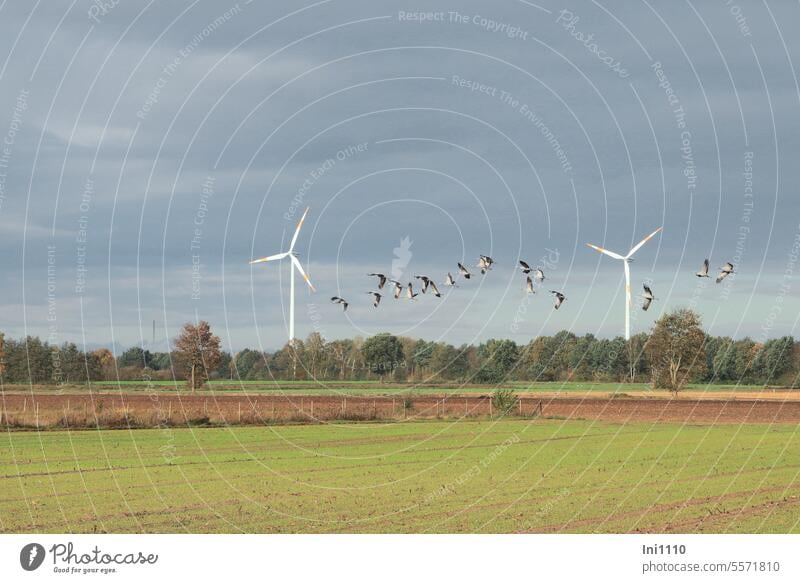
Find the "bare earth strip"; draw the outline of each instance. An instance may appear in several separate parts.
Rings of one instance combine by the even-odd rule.
[[[399,397],[377,396],[272,395],[254,394],[202,394],[188,395],[125,393],[75,394],[62,395],[51,393],[3,394],[0,403],[0,426],[9,424],[45,427],[59,425],[63,427],[78,426],[77,420],[91,420],[122,412],[135,418],[140,426],[180,425],[200,420],[215,424],[261,424],[266,422],[305,421],[404,419],[442,417],[474,417],[496,414],[487,395],[417,396],[409,404]],[[654,421],[688,423],[800,423],[800,399],[747,398],[741,392],[729,399],[680,397],[675,399],[587,395],[555,396],[521,396],[520,405],[509,413],[515,415],[610,421]]]

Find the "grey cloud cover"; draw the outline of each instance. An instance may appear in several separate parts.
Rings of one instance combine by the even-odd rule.
[[[622,251],[660,224],[665,231],[636,256],[634,282],[651,281],[659,299],[650,311],[635,317],[633,330],[646,330],[663,309],[690,304],[700,310],[711,332],[738,336],[795,333],[800,304],[792,277],[800,219],[798,196],[798,45],[790,24],[798,21],[800,7],[791,3],[737,2],[742,22],[726,3],[458,2],[137,2],[122,0],[101,12],[93,2],[5,3],[0,12],[0,140],[10,138],[0,200],[0,242],[5,250],[0,329],[13,336],[56,333],[59,340],[130,344],[149,341],[153,318],[162,337],[171,337],[185,320],[198,316],[210,320],[231,347],[277,347],[286,340],[286,266],[247,266],[248,259],[285,247],[304,204],[312,208],[298,248],[320,293],[298,293],[298,334],[305,335],[317,326],[330,338],[385,330],[460,343],[495,337],[528,338],[564,328],[606,336],[620,334],[623,296],[618,266],[583,246],[589,241]],[[459,259],[472,265],[479,253],[492,253],[499,263],[492,274],[453,291],[444,300],[370,307],[366,271],[390,269],[395,249],[406,236],[413,241],[407,275],[424,272],[443,280]],[[556,314],[545,291],[525,302],[521,277],[512,268],[519,257],[535,263],[549,253],[557,256],[546,283],[566,292],[569,301]],[[735,258],[739,273],[722,285],[699,286],[692,274],[707,255],[715,266]],[[48,245],[54,246],[55,320],[48,321]],[[406,22],[399,12],[442,11],[445,21]],[[325,300],[336,293],[353,299],[349,319]],[[510,38],[482,19],[518,28],[526,38]],[[595,46],[627,71],[622,78],[594,53]],[[200,264],[200,298],[192,300],[193,261]],[[747,196],[744,171],[751,152],[753,198]],[[77,266],[86,264],[86,286],[76,292]],[[485,86],[481,92],[460,85],[454,77]],[[450,22],[453,10],[466,17],[466,22]],[[678,101],[669,104],[665,78]],[[199,227],[199,249],[190,247]]]

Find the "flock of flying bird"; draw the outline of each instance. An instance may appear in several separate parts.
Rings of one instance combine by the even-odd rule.
[[[378,308],[385,294],[392,293],[395,299],[399,299],[405,290],[406,297],[414,302],[420,293],[433,295],[438,298],[442,297],[436,282],[430,277],[416,274],[414,278],[420,281],[419,292],[415,292],[413,281],[404,286],[400,281],[388,277],[382,273],[374,272],[366,275],[377,278],[377,291],[368,291],[374,307]],[[294,305],[295,301],[294,284],[295,270],[302,276],[313,292],[314,288],[293,250],[301,228],[310,209],[306,208],[293,234],[288,251],[250,261],[253,264],[279,260],[288,257],[291,261],[290,278],[289,335],[290,343],[294,338]],[[661,226],[634,245],[625,256],[587,242],[588,247],[623,263],[625,280],[625,339],[630,339],[630,310],[632,306],[630,265],[636,252],[662,230]],[[525,293],[531,295],[536,293],[535,283],[541,285],[545,279],[545,275],[541,268],[532,268],[526,261],[518,260],[518,267],[526,278]],[[476,267],[484,275],[491,270],[495,262],[492,258],[486,255],[480,255]],[[644,283],[641,307],[645,312],[656,298],[648,285]],[[715,281],[719,283],[734,272],[734,265],[728,261],[721,267]],[[551,289],[554,299],[554,309],[558,310],[566,299],[565,293]],[[473,275],[462,263],[457,263],[458,268],[457,277],[468,281]],[[709,277],[710,262],[706,258],[701,268],[695,275],[701,278]],[[341,306],[345,312],[350,304],[344,297],[333,296],[330,301]],[[456,280],[449,271],[442,285],[452,288],[457,287]],[[387,283],[393,284],[393,292],[383,291]]]
[[[393,295],[394,299],[399,299],[405,288],[406,296],[409,300],[415,300],[419,293],[425,294],[430,290],[435,297],[440,298],[442,295],[435,282],[431,277],[423,275],[415,275],[414,278],[421,281],[420,292],[415,292],[413,282],[409,282],[405,287],[400,281],[388,278],[384,273],[370,273],[366,276],[378,278],[377,289],[383,290],[387,282],[394,284]],[[520,268],[527,277],[526,289],[527,293],[532,294],[536,293],[534,286],[534,279],[540,284],[545,278],[543,271],[539,268],[533,269],[524,261],[519,261]],[[493,259],[486,255],[480,255],[476,266],[484,276],[491,269],[494,263]],[[458,262],[458,277],[468,280],[472,277],[471,273],[462,263]],[[385,294],[378,291],[365,292],[373,296],[373,306],[377,308]],[[457,287],[456,281],[451,272],[448,272],[443,285],[450,288]],[[349,305],[348,301],[341,297],[333,296],[330,301],[342,305],[344,312]],[[556,299],[555,308],[558,309],[566,297],[558,291],[552,291]],[[533,279],[529,274],[533,273]]]
[[[527,262],[519,260],[519,268],[526,277],[525,290],[527,294],[536,294],[534,283],[541,284],[546,278],[541,268],[531,268]],[[383,290],[388,281],[394,285],[392,292],[394,299],[399,299],[403,293],[404,285],[399,281],[389,278],[385,274],[375,272],[367,274],[368,277],[378,277],[377,290]],[[440,298],[442,295],[433,279],[424,275],[415,275],[414,278],[421,281],[421,293],[425,294],[430,290],[435,297]],[[495,262],[490,256],[480,255],[476,266],[484,276],[491,269]],[[647,311],[655,297],[649,285],[643,284],[642,309]],[[734,272],[734,265],[728,262],[722,266],[715,280],[717,284]],[[567,297],[561,291],[549,290],[554,296],[554,309],[558,310]],[[701,278],[710,277],[709,272],[710,264],[709,259],[705,259],[701,268],[695,275]],[[377,309],[385,294],[380,291],[369,291],[365,293],[373,296],[373,306]],[[419,293],[414,291],[413,283],[409,282],[405,287],[406,297],[414,302]],[[458,262],[458,277],[468,280],[473,276],[463,264]],[[338,304],[346,311],[350,303],[342,297],[332,296],[331,302]],[[443,285],[447,287],[457,287],[456,281],[451,272],[448,272]]]

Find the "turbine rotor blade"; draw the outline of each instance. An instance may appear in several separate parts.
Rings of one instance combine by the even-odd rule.
[[[662,230],[663,227],[660,227],[646,237],[635,246],[631,249],[625,258],[630,258],[637,251],[648,241],[658,233]]]
[[[609,256],[616,259],[622,260],[624,257],[616,253],[610,251],[601,247],[596,246],[592,244],[587,243],[587,246],[599,252]]]
[[[312,291],[316,291],[309,278],[303,269],[298,259],[293,255],[291,255],[291,259],[294,266],[299,272],[306,282]]]
[[[290,254],[287,252],[277,254],[273,255],[250,261],[249,264],[254,264],[277,260],[281,259],[285,257]]]
[[[308,212],[309,212],[309,207],[307,207],[304,212],[299,222],[298,223],[295,231],[292,238],[289,249],[289,252],[292,252],[294,248],[297,239],[301,228]]]

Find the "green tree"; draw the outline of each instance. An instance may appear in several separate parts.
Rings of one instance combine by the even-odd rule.
[[[3,379],[4,383],[20,383],[25,382],[22,367],[25,358],[20,358],[22,350],[20,342],[14,339],[4,339],[4,364]]]
[[[569,364],[569,357],[577,341],[577,337],[571,332],[563,330],[554,335],[553,339],[555,346],[554,359],[551,364],[556,379],[564,379],[569,380],[571,368]]]
[[[240,380],[247,379],[250,371],[259,360],[263,358],[260,352],[247,348],[246,348],[236,354],[233,360],[234,373]]]
[[[54,376],[53,357],[49,344],[41,341],[38,337],[28,336],[23,341],[5,340],[6,363],[5,380],[10,383],[19,383],[42,384],[52,383],[56,380]]]
[[[172,366],[172,355],[168,352],[156,352],[151,354],[149,361],[149,367],[155,370],[162,371],[170,371]]]
[[[145,350],[137,346],[136,347],[132,347],[123,352],[117,360],[117,364],[121,368],[125,367],[144,368],[148,367],[152,368],[151,364],[152,356],[150,352]]]
[[[790,369],[794,339],[790,336],[785,336],[780,338],[768,340],[758,354],[753,365],[753,369],[754,377],[760,382],[766,384],[772,384],[777,379]]]
[[[627,378],[629,374],[629,369],[628,365],[629,357],[629,346],[627,341],[621,337],[616,337],[606,342],[607,349],[606,360],[604,364],[607,377],[615,382],[619,382]]]
[[[296,352],[299,346],[302,351],[299,340],[295,339],[295,341],[291,344],[287,342],[281,349],[272,354],[266,354],[255,362],[253,366],[248,373],[247,378],[251,380],[262,379],[292,379],[296,378],[295,366]]]
[[[83,359],[85,376],[83,381],[87,383],[94,381],[104,380],[105,376],[101,362],[101,360],[95,352],[86,353],[80,352]]]
[[[466,351],[455,347],[446,343],[436,343],[432,351],[428,365],[431,372],[434,376],[440,380],[459,380],[465,377],[469,367]]]
[[[64,343],[58,349],[62,379],[64,383],[85,383],[87,380],[87,366],[88,362],[86,357],[78,348],[76,344],[72,343]]]
[[[708,380],[714,382],[720,382],[733,381],[737,379],[735,342],[727,336],[722,338],[712,338],[707,343],[707,349],[710,353],[709,357],[710,365],[710,376]]]
[[[480,361],[480,367],[475,378],[479,382],[496,384],[507,380],[519,361],[519,349],[515,342],[511,340],[490,339],[478,348],[478,357]]]
[[[591,379],[592,365],[592,358],[591,360],[592,349],[597,340],[593,334],[587,334],[576,339],[572,346],[567,358],[571,376],[576,379],[585,380]]]
[[[436,342],[430,342],[420,339],[414,343],[412,355],[410,359],[413,366],[413,372],[423,378],[429,368],[433,351],[436,345]]]
[[[540,336],[530,342],[526,347],[522,353],[521,359],[522,373],[526,380],[537,381],[549,381],[554,380],[554,369],[552,365],[556,350],[556,346],[552,337]]]
[[[397,337],[388,333],[382,333],[369,338],[365,341],[361,349],[366,363],[372,372],[379,375],[381,382],[386,374],[392,373],[397,367],[402,365],[404,360],[404,355],[402,345]]]
[[[214,372],[215,378],[226,379],[233,379],[232,355],[227,351],[220,351],[220,361]]]

